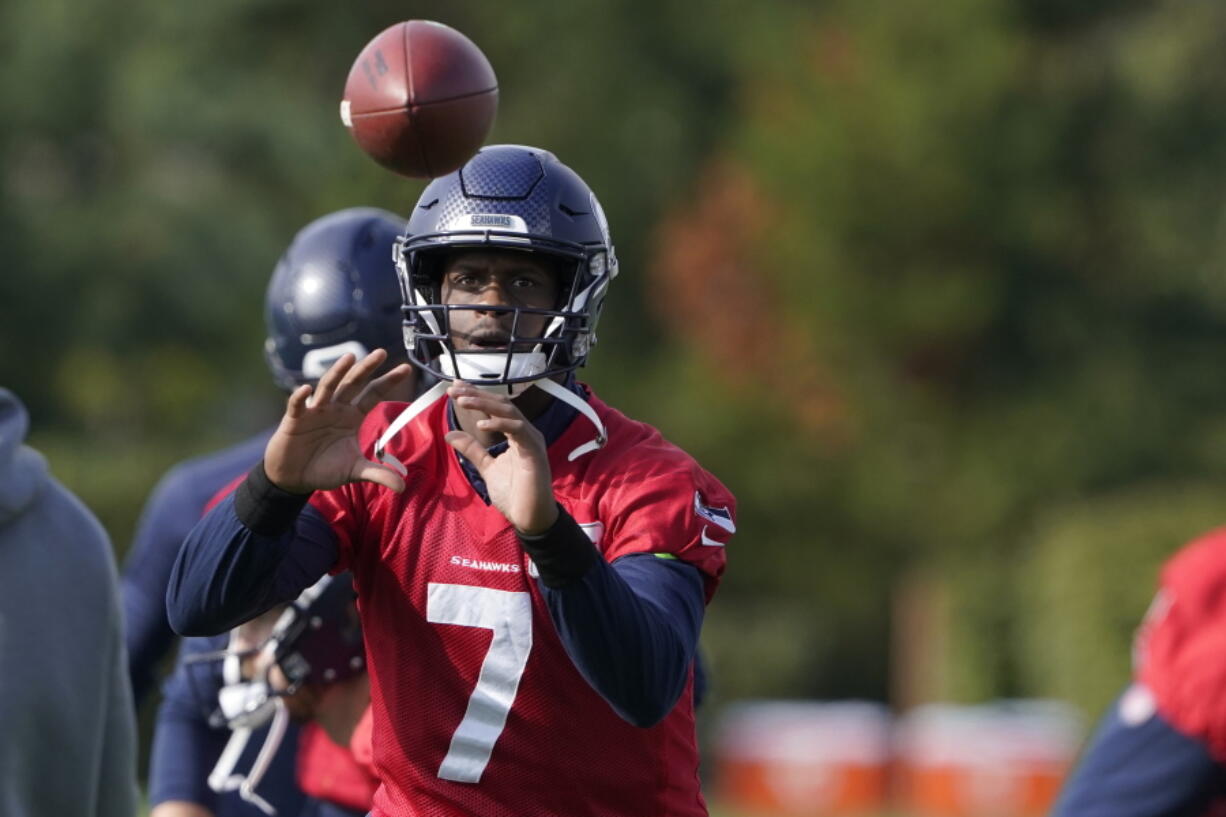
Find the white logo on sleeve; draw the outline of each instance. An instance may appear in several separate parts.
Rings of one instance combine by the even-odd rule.
[[[581,529],[594,545],[599,546],[604,534],[604,527],[603,523],[598,521],[587,523],[578,523]]]
[[[706,505],[697,489],[694,495],[694,512],[700,517],[730,533],[735,533],[736,527],[728,507],[719,508]]]
[[[725,547],[725,543],[716,540],[707,535],[708,526],[704,526],[700,536],[701,544],[706,546],[721,547]]]
[[[1128,726],[1133,727],[1139,726],[1149,720],[1156,712],[1156,702],[1153,694],[1145,685],[1138,683],[1133,683],[1121,697],[1118,704],[1118,711],[1121,722]]]

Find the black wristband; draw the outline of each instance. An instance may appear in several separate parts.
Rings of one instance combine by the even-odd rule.
[[[274,485],[266,474],[262,458],[249,472],[246,478],[235,490],[235,511],[240,522],[257,534],[268,536],[278,536],[291,528],[311,495],[290,493]]]
[[[531,558],[537,569],[543,583],[548,587],[556,589],[581,579],[600,556],[594,545],[578,524],[559,504],[557,520],[549,529],[538,535],[528,536],[517,533],[521,545]]]

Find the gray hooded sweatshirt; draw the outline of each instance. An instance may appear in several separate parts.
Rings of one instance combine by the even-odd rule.
[[[29,419],[18,398],[0,387],[0,817],[133,817],[138,807],[135,774],[135,726],[122,635],[116,572],[109,540],[95,517],[49,474],[45,458],[23,444]]]

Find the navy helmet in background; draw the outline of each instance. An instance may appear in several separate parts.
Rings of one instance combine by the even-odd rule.
[[[277,626],[259,647],[264,672],[243,678],[242,659],[227,648],[237,634],[184,639],[179,661],[163,690],[148,773],[150,804],[179,801],[205,806],[215,802],[217,814],[262,814],[275,802],[283,815],[297,814],[305,796],[297,781],[298,733],[289,720],[306,712],[315,693],[295,694],[298,688],[343,681],[364,670],[364,653],[350,585],[337,578],[316,586],[262,625]],[[294,234],[271,273],[264,304],[267,332],[265,355],[274,383],[285,391],[316,380],[345,351],[361,356],[382,346],[389,354],[388,367],[404,361],[400,289],[392,256],[404,219],[387,211],[368,207],[342,210],[318,218]],[[228,449],[182,462],[164,476],[149,499],[123,569],[125,633],[136,700],[153,687],[164,658],[176,639],[166,616],[166,594],[180,546],[212,497],[260,460],[275,425]],[[275,666],[278,685],[271,686]]]
[[[362,207],[338,211],[313,221],[297,233],[275,267],[264,302],[267,333],[265,356],[276,384],[287,391],[318,379],[333,362],[348,351],[360,358],[379,347],[389,351],[388,368],[405,360],[401,324],[401,294],[392,252],[404,223],[402,218],[382,209]]]
[[[405,361],[400,294],[393,254],[405,220],[377,207],[360,207],[337,211],[318,218],[295,233],[271,273],[264,304],[267,331],[265,355],[275,385],[289,392],[301,384],[314,382],[344,352],[351,351],[360,356],[381,346],[390,354],[386,368]],[[148,500],[122,570],[126,642],[137,705],[154,685],[161,662],[176,640],[165,612],[165,594],[179,546],[213,495],[259,460],[276,425],[231,448],[180,463],[164,476]]]
[[[203,669],[203,678],[188,678],[191,685],[206,687],[218,682],[215,708],[208,721],[214,729],[229,728],[230,736],[206,782],[215,793],[236,792],[242,800],[254,804],[268,815],[276,813],[270,801],[257,791],[286,735],[291,717],[310,718],[314,715],[293,714],[288,701],[309,684],[318,688],[349,679],[366,671],[364,642],[356,608],[351,573],[326,575],[283,608],[275,608],[231,631],[228,646],[221,651],[200,653],[186,659],[187,665]],[[247,772],[240,772],[237,768],[254,733],[269,724],[257,757]],[[209,669],[221,663],[220,677]],[[274,677],[273,668],[280,669],[280,677]]]
[[[218,695],[219,708],[209,717],[214,726],[227,725],[231,730],[263,724],[273,717],[277,700],[294,694],[307,685],[325,685],[345,680],[365,671],[365,653],[362,632],[355,606],[356,597],[350,573],[326,575],[288,604],[236,628],[231,635],[231,646],[220,652],[194,656],[191,663],[202,664],[220,660],[224,662],[222,676],[225,684]],[[264,658],[254,675],[248,676],[241,659],[263,653]],[[257,630],[256,643],[248,636],[243,646],[236,646],[235,641],[245,629]],[[270,673],[274,665],[281,670],[283,680],[274,683]],[[261,622],[276,614],[266,632],[262,631]]]

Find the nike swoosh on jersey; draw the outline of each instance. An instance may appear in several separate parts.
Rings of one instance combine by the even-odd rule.
[[[721,547],[725,547],[725,543],[714,540],[707,535],[707,528],[705,525],[700,535],[701,544],[708,546]]]

